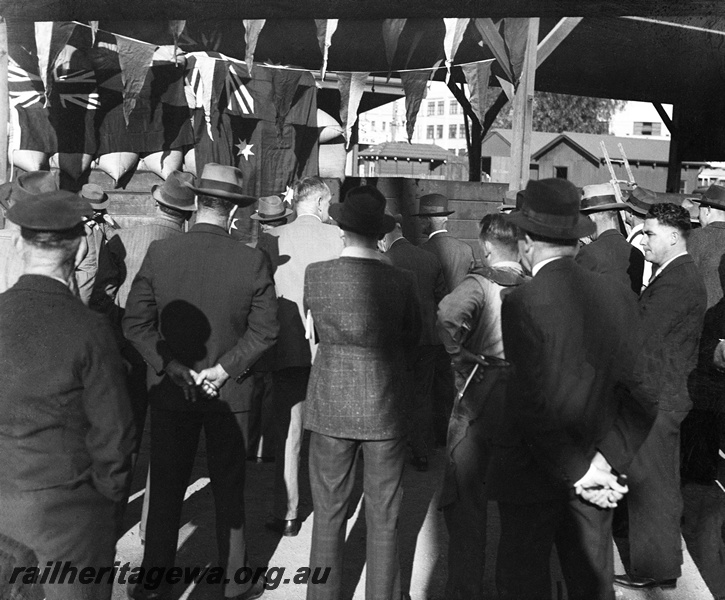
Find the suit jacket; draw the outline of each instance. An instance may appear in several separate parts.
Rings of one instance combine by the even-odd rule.
[[[373,259],[343,257],[336,260],[311,264],[306,271],[304,301],[312,312],[320,343],[308,385],[304,420],[306,428],[329,436],[354,439],[379,440],[401,436],[405,434],[406,382],[407,356],[418,343],[421,329],[420,312],[415,279],[412,273]]]
[[[725,281],[725,222],[714,222],[706,226],[692,231],[687,241],[687,250],[695,262],[704,281],[707,293],[707,309],[711,308],[720,301],[723,296],[723,281]]]
[[[576,262],[586,269],[598,273],[612,277],[639,295],[642,288],[642,279],[645,261],[642,253],[627,242],[623,235],[614,229],[603,232],[597,239],[581,248],[576,257]]]
[[[471,246],[451,236],[446,231],[432,236],[419,247],[436,255],[441,264],[448,292],[452,292],[474,266],[474,256]]]
[[[505,354],[516,370],[509,380],[503,424],[494,440],[495,446],[491,466],[490,489],[493,497],[507,502],[531,503],[568,498],[573,492],[573,486],[588,470],[592,458],[598,449],[616,470],[624,471],[646,436],[656,415],[654,390],[647,388],[640,369],[641,326],[634,296],[621,286],[613,286],[602,276],[583,269],[570,258],[561,258],[543,266],[536,276],[504,297],[502,308],[502,326]]]
[[[642,293],[639,300],[640,312],[642,316],[645,343],[643,350],[647,363],[647,373],[658,390],[659,409],[685,411],[692,407],[687,387],[687,379],[697,364],[698,349],[707,303],[707,295],[702,278],[691,256],[684,255],[675,259],[661,271]]]
[[[249,410],[253,386],[252,378],[247,377],[251,366],[276,339],[278,328],[274,288],[266,257],[258,250],[250,248],[234,239],[222,228],[208,224],[197,224],[186,234],[152,242],[131,288],[123,321],[123,333],[159,376],[171,359],[176,359],[196,372],[220,363],[231,378],[221,389],[219,400],[184,401],[182,390],[166,376],[150,390],[150,400],[156,407],[171,410]]]
[[[130,455],[134,447],[134,428],[131,407],[125,385],[125,375],[113,335],[104,318],[86,308],[63,283],[42,275],[24,275],[10,290],[0,295],[0,448],[5,463],[0,473],[0,488],[24,491],[60,487],[71,488],[82,481],[90,481],[95,489],[110,500],[121,501],[130,469]]]
[[[420,341],[420,345],[436,345],[440,343],[436,328],[436,314],[439,303],[448,292],[440,263],[436,256],[415,246],[405,238],[398,238],[384,255],[389,257],[394,266],[411,271],[415,274],[421,307],[422,321],[423,328]]]
[[[314,215],[300,215],[291,223],[271,229],[268,233],[277,240],[277,249],[268,248],[270,239],[260,236],[258,247],[272,257],[277,256],[277,267],[274,273],[274,279],[278,302],[278,317],[280,325],[280,331],[276,349],[276,369],[311,366],[314,349],[305,337],[304,327],[303,294],[305,269],[309,264],[339,257],[343,249],[343,244],[339,227],[323,223]]]

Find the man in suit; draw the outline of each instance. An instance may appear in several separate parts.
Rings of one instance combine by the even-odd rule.
[[[680,527],[683,505],[680,487],[680,425],[692,406],[687,385],[689,376],[695,367],[707,300],[704,282],[692,258],[687,252],[687,238],[690,231],[690,218],[687,210],[672,203],[659,203],[651,207],[645,218],[642,244],[646,260],[653,264],[653,277],[640,296],[639,305],[643,323],[644,339],[643,354],[650,383],[657,391],[657,418],[645,442],[640,449],[628,472],[630,491],[627,501],[629,526],[630,563],[628,573],[616,576],[617,584],[631,588],[674,587],[681,572],[682,557]]]
[[[436,329],[436,315],[438,304],[448,292],[440,263],[434,254],[425,251],[415,246],[404,237],[402,231],[402,215],[394,215],[397,224],[382,240],[386,255],[394,266],[415,272],[423,319],[423,328],[419,346],[416,352],[411,384],[410,405],[411,425],[409,435],[413,457],[413,464],[420,471],[426,471],[428,467],[428,456],[432,435],[432,396],[435,361],[441,349],[441,344]]]
[[[725,277],[725,263],[723,259],[725,252],[725,187],[715,184],[708,188],[699,203],[699,219],[701,227],[692,231],[687,241],[687,250],[695,262],[703,278],[707,292],[707,309],[711,308],[723,298],[723,281]]]
[[[617,201],[614,190],[611,183],[584,186],[582,190],[581,212],[589,216],[596,226],[596,230],[591,236],[592,242],[581,247],[576,257],[576,262],[586,269],[609,276],[630,288],[638,295],[642,286],[642,275],[644,268],[644,258],[642,252],[629,244],[619,230],[617,211],[627,210],[627,205]]]
[[[7,212],[8,219],[21,228],[15,243],[23,262],[23,273],[16,284],[0,296],[0,429],[0,448],[5,463],[0,474],[0,532],[30,547],[36,554],[41,570],[51,561],[57,565],[69,563],[78,572],[87,567],[112,569],[135,433],[130,403],[126,392],[123,368],[112,332],[103,317],[86,309],[70,289],[74,268],[86,251],[82,217],[86,209],[75,194],[63,191],[51,191],[17,201]],[[109,575],[89,585],[67,575],[63,582],[57,577],[42,580],[46,599],[78,599],[111,600],[113,577]],[[28,569],[37,567],[37,563],[16,565]]]
[[[635,298],[623,287],[610,285],[603,276],[584,270],[574,261],[579,239],[594,232],[595,227],[589,218],[579,212],[580,194],[574,185],[564,179],[529,180],[522,209],[505,218],[523,230],[518,242],[520,258],[533,278],[504,297],[501,318],[505,356],[516,372],[509,380],[502,422],[495,435],[488,485],[491,497],[498,500],[501,523],[501,537],[498,552],[496,580],[501,600],[551,599],[550,560],[552,545],[556,546],[570,599],[614,600],[611,510],[628,490],[617,479],[644,440],[654,417],[654,397],[638,377],[639,323]]]
[[[625,199],[628,210],[623,213],[625,223],[629,228],[629,233],[626,241],[643,254],[641,243],[644,236],[643,230],[645,217],[652,206],[657,203],[657,199],[656,194],[645,188],[636,187],[629,192]],[[645,260],[642,275],[642,287],[638,292],[639,294],[650,279],[652,274],[652,264]]]
[[[205,166],[197,186],[190,188],[199,196],[196,223],[187,234],[152,242],[130,291],[123,321],[124,333],[158,377],[158,382],[149,391],[151,418],[150,476],[152,484],[143,567],[174,567],[178,529],[184,494],[192,469],[199,436],[204,429],[210,478],[215,501],[219,563],[226,571],[224,597],[239,600],[258,598],[264,592],[264,578],[241,584],[231,576],[247,564],[244,506],[244,487],[248,418],[253,385],[249,370],[266,349],[273,345],[278,329],[274,288],[267,261],[262,253],[234,240],[227,231],[237,206],[247,206],[256,200],[243,194],[242,172],[235,168],[211,163]],[[131,598],[170,598],[168,582],[154,590],[150,579],[128,588]]]
[[[506,383],[510,369],[504,359],[500,317],[502,294],[525,282],[522,267],[518,261],[517,228],[498,214],[487,214],[481,221],[479,241],[484,259],[484,266],[469,273],[458,287],[444,298],[439,305],[437,324],[440,337],[455,366],[458,391],[448,429],[448,462],[439,506],[443,509],[449,536],[446,600],[463,600],[483,598],[487,515],[486,475],[490,454],[490,441],[499,424],[504,406]]]
[[[305,270],[309,264],[338,257],[343,248],[339,227],[328,224],[331,193],[326,183],[318,177],[309,177],[297,182],[294,191],[294,207],[298,217],[293,222],[270,230],[268,241],[275,242],[279,263],[274,274],[275,286],[278,299],[278,317],[280,324],[280,332],[275,351],[275,362],[273,374],[273,418],[276,425],[275,484],[272,517],[266,527],[286,536],[295,536],[299,531],[299,466],[303,432],[303,409],[311,365],[314,357],[315,348],[305,336],[305,316],[302,305],[304,277]],[[266,249],[269,244],[263,244],[259,248]]]
[[[311,373],[305,411],[305,426],[312,431],[310,439],[310,473],[314,510],[310,569],[331,569],[326,583],[307,586],[307,600],[337,600],[341,597],[346,521],[354,485],[356,457],[361,449],[364,462],[364,488],[367,534],[367,553],[366,600],[401,599],[397,526],[402,497],[402,478],[405,450],[406,371],[409,357],[417,345],[421,327],[421,317],[414,275],[386,263],[377,249],[377,240],[395,226],[393,217],[384,213],[386,200],[373,186],[361,186],[348,191],[344,203],[332,205],[330,213],[344,232],[345,249],[339,259],[312,264],[306,270],[304,302],[311,312],[320,343]]]
[[[442,267],[447,289],[451,293],[474,266],[474,257],[472,248],[466,243],[459,240],[450,235],[446,228],[448,217],[456,211],[448,210],[449,200],[446,196],[434,193],[420,197],[419,213],[412,215],[423,219],[423,234],[430,234],[428,239],[419,247],[436,255]],[[434,431],[437,444],[445,445],[448,420],[450,416],[455,392],[453,374],[450,364],[450,358],[442,346],[438,346],[435,367],[433,399]]]

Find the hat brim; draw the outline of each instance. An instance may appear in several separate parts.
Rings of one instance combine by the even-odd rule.
[[[571,227],[556,227],[536,222],[529,219],[523,211],[517,211],[504,216],[505,220],[515,225],[524,231],[552,239],[570,240],[583,238],[592,234],[596,231],[596,226],[586,215],[578,214],[579,218],[576,224]]]
[[[441,211],[443,212],[427,213],[420,213],[410,215],[413,217],[437,217],[448,216],[452,214],[456,211]]]
[[[641,216],[648,214],[651,205],[647,205],[647,207],[642,207],[635,204],[629,201],[625,201],[626,207],[638,215]]]
[[[229,192],[222,190],[206,188],[198,188],[190,183],[186,182],[180,182],[185,186],[191,189],[197,194],[209,196],[228,200],[242,207],[245,207],[257,202],[257,198],[250,196]]]
[[[175,203],[163,197],[160,192],[161,185],[153,185],[151,192],[152,198],[162,205],[178,210],[185,211],[193,212],[197,210],[196,204],[192,201],[192,204],[187,206]]]
[[[696,204],[700,206],[705,206],[719,210],[725,210],[725,206],[722,202],[712,201],[706,198],[698,199],[693,197],[689,198],[693,204]]]
[[[96,202],[92,202],[86,199],[94,210],[102,210],[107,209],[110,203],[110,201],[107,197],[107,199],[97,203]]]
[[[294,210],[287,208],[284,213],[279,215],[264,217],[260,216],[259,213],[255,213],[250,216],[250,219],[262,222],[274,221],[286,218],[293,214]]]
[[[588,207],[579,209],[581,213],[588,214],[593,212],[597,212],[611,210],[625,210],[628,208],[628,204],[618,202],[616,203],[611,203]]]
[[[375,231],[361,227],[357,224],[352,224],[344,219],[344,216],[342,215],[343,203],[338,203],[330,205],[329,214],[337,223],[340,228],[344,230],[348,230],[358,234],[373,237],[379,237],[392,231],[396,225],[396,221],[394,217],[386,213],[382,215],[382,220],[379,228]]]

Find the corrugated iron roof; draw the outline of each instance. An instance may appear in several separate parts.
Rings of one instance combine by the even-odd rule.
[[[444,162],[456,156],[456,155],[441,147],[433,144],[410,144],[403,142],[388,142],[372,146],[360,152],[358,156],[364,158],[388,158],[401,160],[415,160],[438,161]]]

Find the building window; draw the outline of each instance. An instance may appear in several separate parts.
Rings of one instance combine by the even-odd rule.
[[[564,179],[568,179],[568,167],[559,166],[555,166],[554,168],[555,172],[555,177],[558,178]]]
[[[427,126],[426,134],[426,138],[429,139],[434,139],[434,126],[432,125],[428,125],[430,126]]]
[[[662,124],[658,122],[635,122],[633,127],[633,131],[634,135],[659,136],[661,135]]]
[[[375,121],[371,121],[371,128],[374,133],[376,130],[376,123]]]
[[[442,139],[443,137],[443,125],[437,125],[436,128],[436,139]]]
[[[439,101],[437,105],[437,114],[440,115],[444,115],[444,111],[445,103],[444,101]]]
[[[427,111],[427,116],[434,116],[435,114],[435,103],[433,102],[428,102]]]
[[[461,139],[465,139],[466,136],[465,125],[461,124],[460,126],[459,124],[459,136]]]
[[[450,103],[449,114],[453,115],[457,115],[458,113],[458,104],[456,100],[452,100]]]
[[[382,122],[382,130],[383,132],[386,131],[386,122]]]
[[[457,136],[456,137],[457,131],[457,126],[455,125],[449,125],[449,138],[454,140]]]

